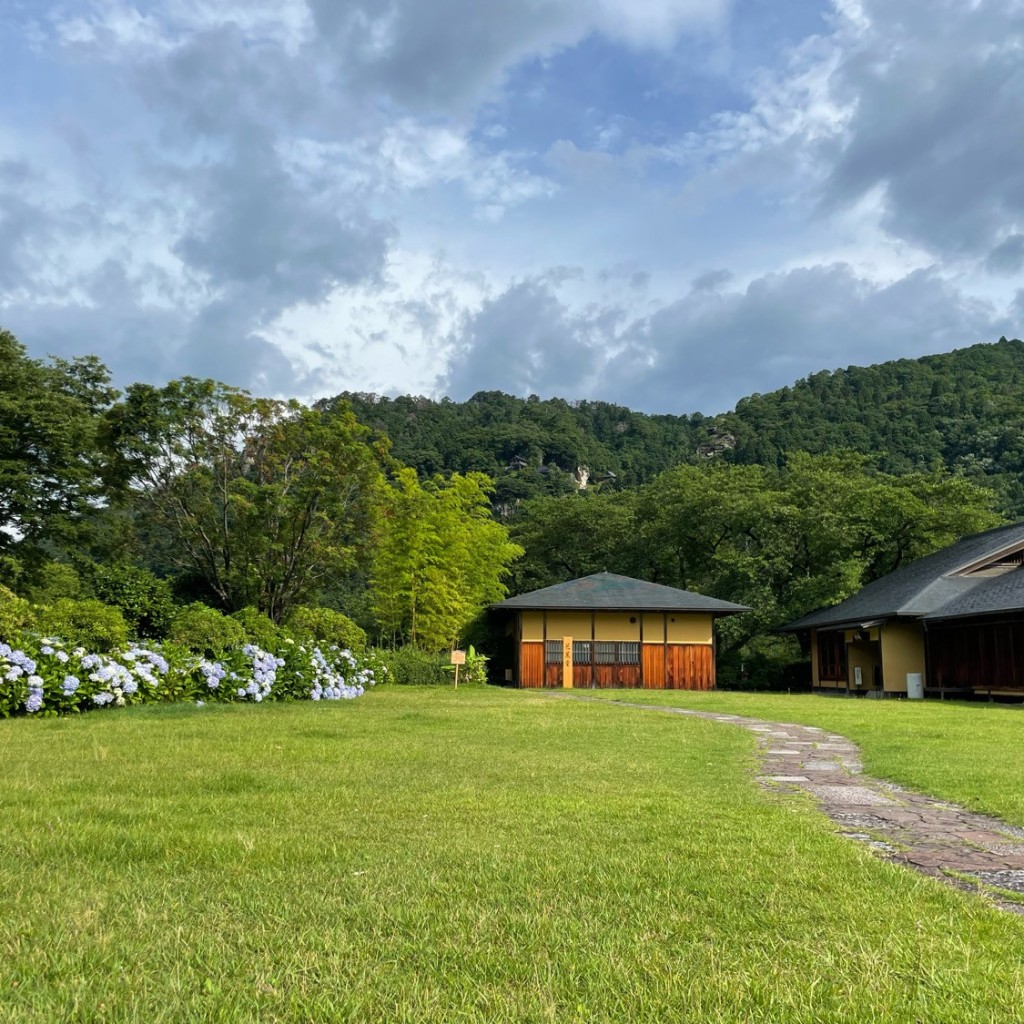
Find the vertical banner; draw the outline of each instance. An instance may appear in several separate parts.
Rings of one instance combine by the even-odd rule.
[[[573,642],[572,637],[562,637],[562,684],[563,688],[573,688]]]

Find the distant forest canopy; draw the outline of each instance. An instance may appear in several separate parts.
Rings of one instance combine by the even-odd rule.
[[[939,355],[816,373],[790,387],[742,399],[733,411],[719,415],[648,415],[606,402],[513,397],[499,392],[479,392],[465,402],[346,393],[320,403],[325,408],[346,400],[360,422],[391,438],[393,456],[426,477],[438,473],[480,471],[495,479],[494,505],[501,516],[510,516],[521,500],[585,489],[601,491],[632,489],[674,466],[716,460],[743,465],[784,466],[786,452],[821,454],[851,451],[869,456],[880,471],[897,474],[943,468],[995,489],[1002,509],[1010,516],[1024,516],[1024,342],[1003,338],[994,344],[981,344]]]
[[[210,630],[272,631],[312,622],[390,647],[405,644],[432,653],[469,640],[493,654],[502,642],[483,610],[501,597],[605,569],[697,591],[751,607],[719,629],[719,679],[725,685],[786,686],[807,681],[807,660],[796,639],[775,632],[779,624],[848,596],[865,583],[960,537],[1024,512],[1024,343],[1004,340],[944,355],[814,375],[790,388],[745,399],[724,416],[650,416],[609,404],[478,394],[465,403],[349,394],[315,404],[259,398],[214,381],[192,379],[112,389],[108,370],[95,358],[37,360],[8,332],[0,330],[0,630],[36,628],[68,636],[114,617],[118,630],[156,639],[186,636],[212,650]]]

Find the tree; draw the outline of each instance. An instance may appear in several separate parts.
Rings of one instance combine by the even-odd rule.
[[[118,454],[117,475],[127,488],[140,525],[168,565],[201,581],[215,602],[230,613],[252,605],[280,624],[291,608],[344,572],[369,549],[382,478],[383,445],[370,445],[369,435],[342,406],[327,413],[310,410],[297,403],[256,399],[243,392],[212,381],[184,378],[160,389],[133,384],[109,417],[111,442]]]
[[[511,524],[511,537],[525,549],[524,557],[515,565],[514,578],[516,592],[525,592],[606,570],[627,575],[642,575],[658,583],[664,573],[644,561],[637,540],[636,495],[626,492],[537,498],[525,503]]]
[[[45,362],[28,358],[25,349],[10,332],[0,329],[0,550],[10,550],[22,541],[32,546],[68,535],[101,498],[104,455],[100,439],[101,414],[115,398],[106,368],[93,357]]]
[[[493,485],[488,477],[477,473],[434,479],[421,486],[413,469],[401,469],[385,501],[384,524],[375,554],[372,583],[374,613],[383,631],[394,641],[407,640],[430,651],[456,644],[461,631],[488,604],[501,599],[507,591],[503,582],[513,561],[523,550],[509,540],[507,529],[490,516],[490,498]]]

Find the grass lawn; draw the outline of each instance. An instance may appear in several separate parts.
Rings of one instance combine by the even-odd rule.
[[[730,713],[827,728],[850,738],[862,748],[866,772],[959,803],[974,810],[995,814],[1024,827],[1024,706],[901,700],[874,700],[813,695],[758,694],[721,691],[707,692],[620,690],[616,691],[585,691],[588,695]]]
[[[721,724],[509,691],[389,689],[349,704],[128,708],[69,719],[0,721],[0,1022],[272,1022],[283,1021],[592,1022],[1018,1022],[1024,1002],[1024,921],[880,860],[844,839],[804,800],[767,795],[752,782],[753,736]],[[895,711],[874,704],[876,736],[896,726],[908,760],[918,748]]]

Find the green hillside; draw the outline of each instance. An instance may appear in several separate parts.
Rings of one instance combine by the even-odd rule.
[[[605,402],[523,399],[496,392],[480,392],[464,403],[415,397],[388,398],[363,394],[343,394],[361,421],[390,437],[395,457],[426,475],[441,472],[479,470],[496,478],[496,504],[505,511],[522,499],[577,490],[577,467],[589,468],[588,489],[634,488],[674,465],[718,459],[744,464],[778,465],[787,451],[825,453],[848,449],[872,456],[883,471],[898,473],[944,467],[995,487],[1009,513],[1024,514],[1024,341],[1003,339],[939,355],[817,373],[787,388],[742,399],[732,412],[713,417],[700,415],[647,415]]]

